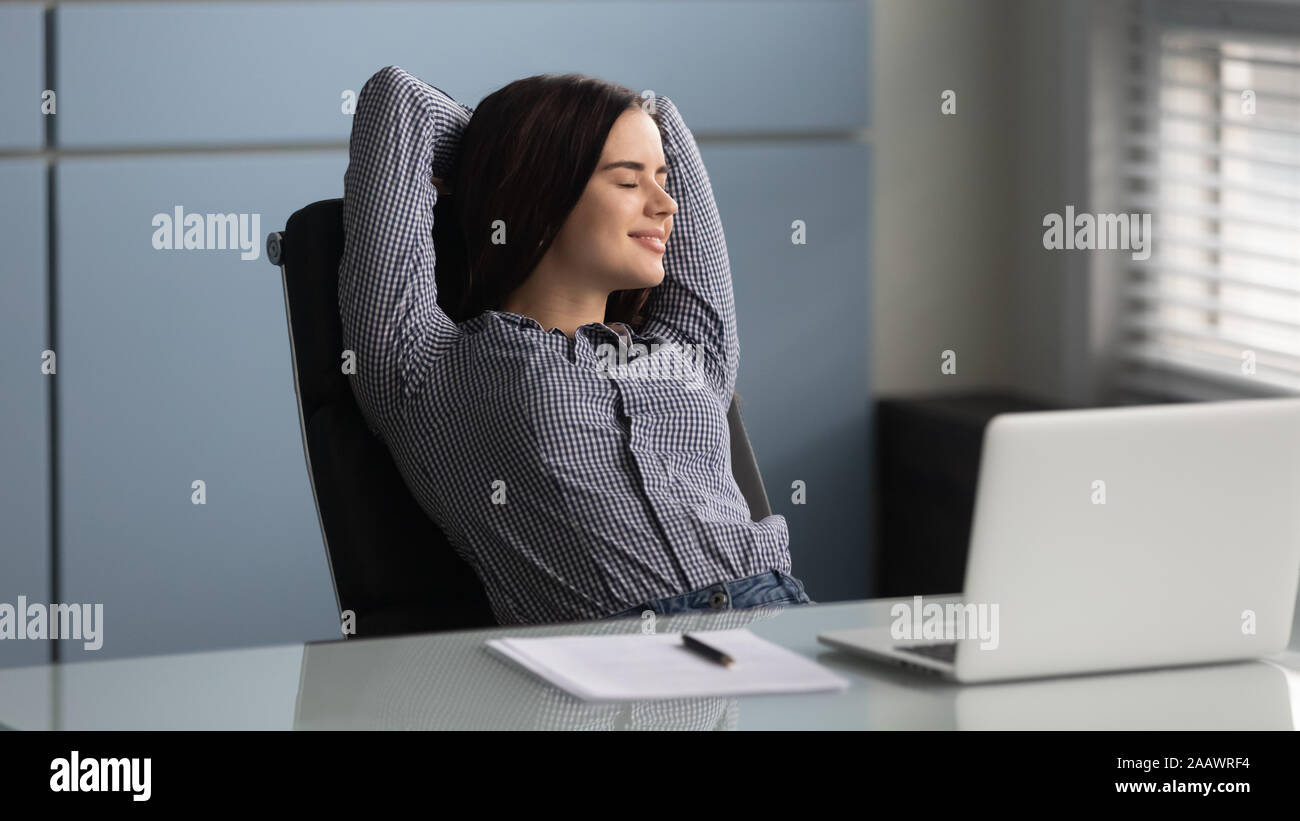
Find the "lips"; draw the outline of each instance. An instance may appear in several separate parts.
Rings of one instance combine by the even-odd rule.
[[[658,229],[631,232],[629,235],[633,239],[647,249],[660,254],[664,253],[666,249],[664,232]]]
[[[640,244],[647,249],[660,254],[664,253],[666,249],[665,244],[659,239],[652,237],[634,237],[634,241]]]

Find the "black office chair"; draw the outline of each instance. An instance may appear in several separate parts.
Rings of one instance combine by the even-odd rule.
[[[458,556],[438,526],[421,509],[406,486],[383,441],[371,433],[341,369],[342,333],[338,299],[338,269],[344,246],[342,199],[316,201],[292,214],[284,230],[267,236],[267,258],[281,269],[295,386],[306,461],[340,614],[347,609],[355,613],[355,637],[364,637],[496,626],[483,586],[471,567]],[[772,513],[734,394],[728,413],[733,473],[756,521]],[[435,217],[435,244],[441,222]]]

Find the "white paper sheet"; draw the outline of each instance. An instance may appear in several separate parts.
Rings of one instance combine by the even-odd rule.
[[[808,692],[843,690],[850,682],[800,655],[742,629],[690,632],[692,636],[731,655],[736,663],[727,668],[684,648],[680,633],[555,636],[551,637],[491,639],[485,643],[489,648],[584,701],[645,700],[710,696]]]

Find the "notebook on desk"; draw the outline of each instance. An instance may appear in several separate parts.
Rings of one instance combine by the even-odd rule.
[[[850,686],[848,681],[799,654],[757,636],[747,629],[700,631],[690,634],[729,654],[736,663],[726,668],[686,649],[680,633],[554,636],[550,637],[493,639],[486,642],[488,648],[583,701],[649,700],[693,697],[812,692],[841,690]]]

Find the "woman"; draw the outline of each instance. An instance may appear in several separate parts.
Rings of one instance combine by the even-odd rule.
[[[497,620],[503,624],[563,621],[812,601],[791,573],[786,521],[776,514],[754,523],[731,473],[726,415],[735,385],[739,352],[729,264],[716,204],[695,141],[666,96],[648,105],[633,91],[582,75],[543,75],[512,82],[471,109],[394,65],[371,76],[358,96],[344,186],[345,246],[338,285],[344,344],[357,358],[352,390],[370,425],[385,440],[408,487],[482,581]],[[440,264],[435,279],[434,210],[441,195],[455,206],[438,208],[441,224],[453,213],[455,232],[439,225]],[[627,356],[618,379],[607,366],[611,349]]]

